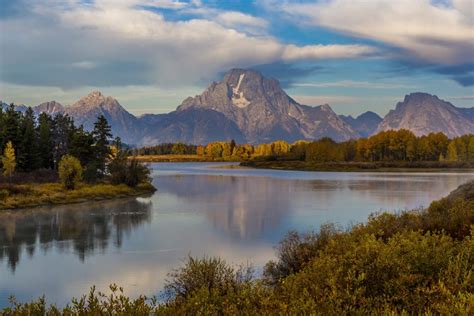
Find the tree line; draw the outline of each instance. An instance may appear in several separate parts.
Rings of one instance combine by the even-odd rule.
[[[100,115],[95,123],[92,131],[86,131],[83,126],[76,126],[73,119],[66,114],[58,114],[53,117],[46,113],[42,113],[37,117],[30,107],[23,113],[16,110],[12,103],[6,110],[0,109],[0,147],[3,153],[0,166],[4,169],[4,175],[11,175],[12,169],[21,172],[33,172],[39,170],[51,170],[62,175],[67,174],[72,182],[80,178],[91,183],[102,180],[106,176],[119,183],[135,184],[135,180],[129,181],[124,178],[139,178],[138,182],[144,180],[147,175],[147,168],[136,162],[128,162],[126,154],[119,138],[113,139],[110,126],[104,116]],[[135,173],[125,175],[124,172]],[[67,183],[65,187],[71,187]]]
[[[178,143],[164,143],[155,146],[151,146],[139,148],[132,148],[128,150],[128,154],[133,156],[142,155],[189,155],[196,154],[197,145]]]
[[[407,129],[384,131],[370,137],[342,142],[336,142],[329,138],[324,138],[314,141],[307,141],[301,140],[291,144],[281,140],[270,143],[254,145],[246,144],[236,144],[233,140],[229,142],[212,142],[203,146],[195,146],[195,152],[198,156],[202,156],[217,160],[247,160],[265,158],[296,160],[312,162],[368,162],[401,161],[411,162],[430,161],[474,162],[474,135],[466,135],[451,139],[442,133],[432,133],[422,136],[417,136]],[[164,144],[169,148],[173,148],[177,144]]]

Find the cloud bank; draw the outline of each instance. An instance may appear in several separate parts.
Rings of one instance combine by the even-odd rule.
[[[39,1],[22,1],[23,14],[0,19],[2,63],[0,77],[2,81],[15,84],[53,86],[69,89],[79,86],[158,85],[163,87],[189,84],[207,80],[223,69],[283,61],[363,58],[377,53],[376,48],[366,45],[312,45],[300,46],[283,43],[264,32],[267,23],[264,19],[237,12],[219,12],[209,19],[209,11],[198,2],[190,3],[175,1],[145,1],[127,0],[123,1],[99,0],[88,2],[70,0],[45,2]],[[167,19],[157,8],[175,10],[191,10],[201,12],[202,17],[175,21]]]

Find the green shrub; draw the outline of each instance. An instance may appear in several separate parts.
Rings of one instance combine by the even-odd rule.
[[[137,159],[129,159],[122,153],[120,153],[109,163],[108,168],[111,182],[115,184],[125,184],[131,187],[135,187],[141,183],[147,183],[151,181],[150,176],[150,172],[149,168]]]
[[[173,272],[169,274],[169,278],[165,287],[165,292],[168,299],[175,299],[180,300],[185,299],[200,291],[205,291],[214,295],[219,295],[224,296],[239,289],[242,285],[250,282],[253,276],[251,268],[240,268],[236,269],[228,264],[223,260],[219,258],[209,258],[205,257],[201,259],[189,257],[184,266],[177,269]]]
[[[61,159],[59,163],[58,170],[60,180],[64,187],[68,190],[74,190],[78,183],[81,182],[83,169],[78,159],[74,157],[69,155],[64,155]]]

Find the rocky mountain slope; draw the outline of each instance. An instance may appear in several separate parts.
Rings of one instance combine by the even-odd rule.
[[[370,111],[368,111],[360,115],[355,118],[350,115],[347,116],[343,115],[338,116],[349,125],[362,137],[367,137],[373,134],[382,120],[383,120],[379,115]]]
[[[396,108],[388,113],[378,127],[376,132],[393,129],[406,129],[410,130],[416,135],[424,135],[433,132],[443,132],[450,138],[468,134],[474,133],[474,123],[464,111],[448,102],[441,100],[437,96],[424,93],[413,93],[405,96],[404,101],[397,103]]]
[[[300,139],[315,139],[327,136],[339,141],[357,137],[358,135],[352,128],[336,115],[328,105],[312,107],[299,104],[285,93],[277,80],[265,78],[258,71],[239,69],[233,69],[226,73],[222,81],[213,83],[200,95],[184,100],[177,110],[178,113],[190,109],[202,109],[211,110],[221,113],[236,124],[244,136],[247,142],[252,143],[268,142],[279,139],[291,142]]]

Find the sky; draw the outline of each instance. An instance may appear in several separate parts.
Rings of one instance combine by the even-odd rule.
[[[409,92],[428,92],[461,107],[474,107],[474,0],[262,0],[258,1],[216,0],[0,0],[0,99],[8,103],[34,105],[53,100],[68,106],[93,90],[115,97],[127,110],[136,115],[147,113],[165,113],[173,110],[187,97],[199,94],[213,81],[218,81],[226,71],[232,68],[252,68],[279,80],[287,93],[301,103],[309,105],[329,104],[337,113],[356,115],[369,110],[384,115]]]

